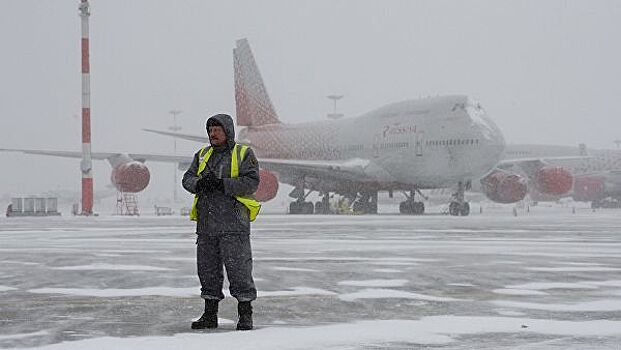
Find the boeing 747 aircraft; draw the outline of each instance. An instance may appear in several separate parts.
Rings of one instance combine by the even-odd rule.
[[[274,198],[278,181],[295,186],[290,196],[296,199],[290,204],[289,213],[326,212],[329,194],[336,193],[353,199],[353,211],[365,213],[377,213],[377,191],[406,191],[408,199],[400,204],[400,213],[421,214],[425,211],[423,202],[415,199],[420,189],[454,187],[456,192],[450,205],[451,215],[469,215],[469,205],[464,199],[464,191],[472,181],[479,179],[491,171],[499,161],[504,148],[504,140],[501,132],[479,104],[465,96],[446,96],[404,101],[387,105],[358,117],[319,121],[299,124],[286,124],[281,121],[269,97],[247,40],[238,40],[234,53],[235,93],[237,125],[245,127],[239,134],[242,142],[250,144],[256,153],[262,168],[260,189],[261,197]],[[149,130],[153,132],[204,142],[206,137]],[[311,190],[323,195],[324,200],[315,204],[305,201]]]

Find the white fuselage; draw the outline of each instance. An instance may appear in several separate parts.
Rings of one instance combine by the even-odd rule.
[[[444,96],[391,104],[355,118],[290,125],[274,124],[249,128],[245,134],[259,158],[298,159],[321,161],[368,161],[365,172],[370,176],[363,180],[376,182],[382,188],[408,189],[415,188],[432,188],[454,186],[457,182],[478,179],[493,169],[500,159],[504,148],[504,140],[501,132],[487,116],[482,108],[464,96]]]

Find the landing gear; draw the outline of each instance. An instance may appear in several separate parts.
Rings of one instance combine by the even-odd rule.
[[[468,216],[470,212],[470,206],[468,202],[464,202],[461,204],[455,201],[454,201],[449,204],[449,214],[453,216]]]
[[[357,200],[353,204],[352,210],[353,208],[354,213],[359,214],[377,214],[378,210],[377,200],[378,198],[378,192],[363,192]]]
[[[409,195],[406,194],[407,200],[400,203],[399,209],[401,214],[416,215],[420,215],[424,214],[425,208],[423,201],[415,201],[415,194],[418,193],[424,198],[427,199],[418,189],[413,189],[415,190],[411,190]]]
[[[313,204],[311,202],[301,201],[295,201],[291,203],[290,204],[289,209],[289,213],[292,214],[313,214],[314,210]]]
[[[304,185],[306,180],[302,177],[298,182],[297,186],[289,193],[290,197],[296,198],[296,201],[290,203],[289,208],[289,214],[313,214],[315,209],[313,203],[305,201],[307,197],[312,191],[312,189],[305,193]]]
[[[325,193],[323,196],[321,201],[317,201],[315,204],[314,211],[315,214],[330,214],[329,193]]]
[[[464,192],[465,194],[466,187],[470,187],[468,182],[465,186],[461,180],[458,184],[457,191],[453,194],[451,203],[449,205],[449,214],[453,216],[468,216],[470,213],[470,207],[469,203],[465,201],[465,197]]]

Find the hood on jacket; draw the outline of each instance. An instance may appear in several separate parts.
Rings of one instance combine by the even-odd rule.
[[[235,143],[235,133],[233,120],[231,116],[227,114],[216,114],[208,119],[206,123],[206,128],[208,131],[208,126],[210,123],[210,121],[215,121],[220,124],[223,128],[227,139],[227,144],[229,148],[233,147]]]

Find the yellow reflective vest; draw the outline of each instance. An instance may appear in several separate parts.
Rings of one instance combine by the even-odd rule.
[[[251,222],[255,220],[261,208],[261,204],[253,198],[249,196],[235,196],[235,199],[244,205],[249,211],[249,218]],[[232,151],[231,168],[230,178],[235,178],[239,176],[238,154],[238,145],[235,144]],[[197,175],[199,177],[205,168],[210,157],[213,152],[213,148],[210,147],[200,163],[198,168]],[[198,194],[196,194],[194,200],[190,213],[190,220],[197,221],[198,219],[197,205],[198,201]],[[239,159],[243,160],[248,147],[248,146],[242,144],[239,154]],[[205,152],[206,147],[203,147],[199,154],[202,156]]]

